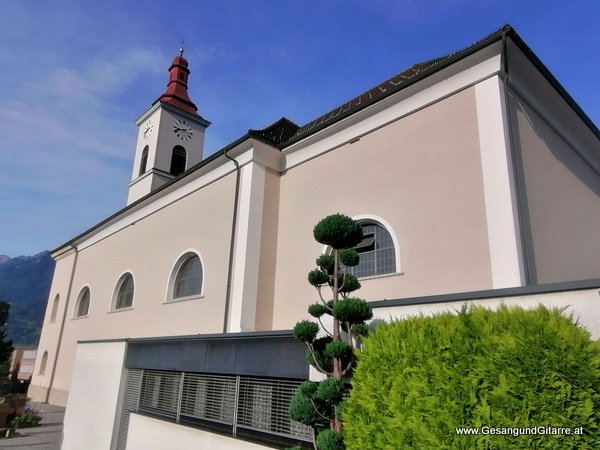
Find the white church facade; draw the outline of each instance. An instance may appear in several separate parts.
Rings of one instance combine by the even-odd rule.
[[[35,400],[67,406],[63,449],[68,449],[229,448],[261,448],[311,440],[307,430],[285,418],[286,402],[299,382],[310,375],[300,344],[292,340],[290,328],[305,317],[316,296],[305,277],[324,248],[313,240],[312,228],[321,218],[339,211],[363,223],[364,237],[360,246],[359,295],[371,302],[376,318],[387,319],[451,309],[470,301],[493,307],[501,303],[567,307],[596,337],[600,337],[600,232],[600,132],[513,29],[507,26],[462,51],[416,65],[302,127],[284,117],[263,130],[252,130],[212,155],[203,157],[204,135],[211,129],[187,94],[188,63],[182,55],[172,60],[166,92],[135,122],[139,129],[126,207],[53,251],[56,267],[29,396]]]

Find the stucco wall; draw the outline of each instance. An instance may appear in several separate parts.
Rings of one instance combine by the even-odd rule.
[[[371,300],[492,288],[474,88],[470,88],[361,137],[359,141],[346,144],[289,170],[281,176],[274,319],[274,328],[289,328],[306,313],[306,306],[315,301],[315,291],[306,281],[305,274],[314,267],[314,261],[324,248],[312,238],[312,230],[317,221],[330,214],[339,212],[352,216],[371,214],[381,217],[389,223],[399,242],[402,274],[363,280],[360,295]]]
[[[600,277],[600,234],[597,227],[600,222],[600,174],[576,152],[572,144],[560,135],[535,111],[519,97],[513,94],[511,100],[517,149],[520,153],[522,168],[521,192],[524,211],[524,223],[528,238],[529,269],[534,283],[544,283],[588,279]],[[600,141],[596,146],[596,153],[600,156]]]
[[[199,449],[222,450],[259,450],[271,448],[240,440],[160,420],[137,414],[131,414],[127,442],[127,450],[186,450],[195,448]]]
[[[53,390],[68,392],[75,353],[78,340],[177,335],[222,332],[226,286],[235,176],[229,175],[161,210],[80,251],[77,261],[53,386]],[[173,266],[181,255],[191,249],[199,251],[204,264],[202,296],[185,301],[167,302],[167,287]],[[135,285],[133,308],[119,311],[111,311],[111,304],[117,282],[122,274],[128,271],[133,274]],[[72,259],[58,261],[50,298],[60,291],[62,312],[67,294]],[[84,318],[74,318],[77,297],[83,286],[89,286],[91,293],[89,316]],[[61,322],[57,319],[57,323],[45,326],[39,349],[55,349]],[[35,386],[48,386],[55,350],[50,350],[46,376],[34,378],[32,393],[39,391]],[[52,401],[57,404],[65,404],[65,395]]]
[[[104,342],[102,343],[85,343],[78,346],[76,355],[70,394],[65,414],[62,450],[109,450],[113,439],[113,427],[116,419],[126,342]]]

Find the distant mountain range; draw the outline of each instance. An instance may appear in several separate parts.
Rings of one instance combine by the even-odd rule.
[[[11,304],[8,323],[6,328],[8,336],[13,341],[13,345],[34,345],[38,344],[45,313],[49,292],[54,271],[55,263],[47,251],[31,256],[21,256],[13,258],[0,254],[0,301],[5,301]]]

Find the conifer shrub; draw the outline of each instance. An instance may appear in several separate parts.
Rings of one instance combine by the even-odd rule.
[[[433,317],[415,317],[379,327],[365,339],[354,374],[351,394],[344,407],[343,414],[345,442],[348,449],[552,449],[600,449],[600,345],[560,310],[540,306],[532,310],[502,306],[496,312],[479,307],[463,308],[458,314],[443,313]],[[480,428],[478,435],[461,435],[455,430],[460,427],[491,427],[495,434]],[[557,427],[567,427],[574,433],[583,430],[583,434],[555,435]],[[536,427],[537,434],[525,434],[524,428]]]

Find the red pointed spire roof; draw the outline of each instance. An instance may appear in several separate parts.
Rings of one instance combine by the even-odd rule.
[[[166,91],[153,103],[159,102],[168,104],[179,108],[191,114],[198,115],[196,106],[191,100],[188,95],[188,87],[187,82],[190,71],[188,68],[188,62],[183,56],[183,49],[180,49],[180,55],[174,58],[169,69],[169,77]]]

